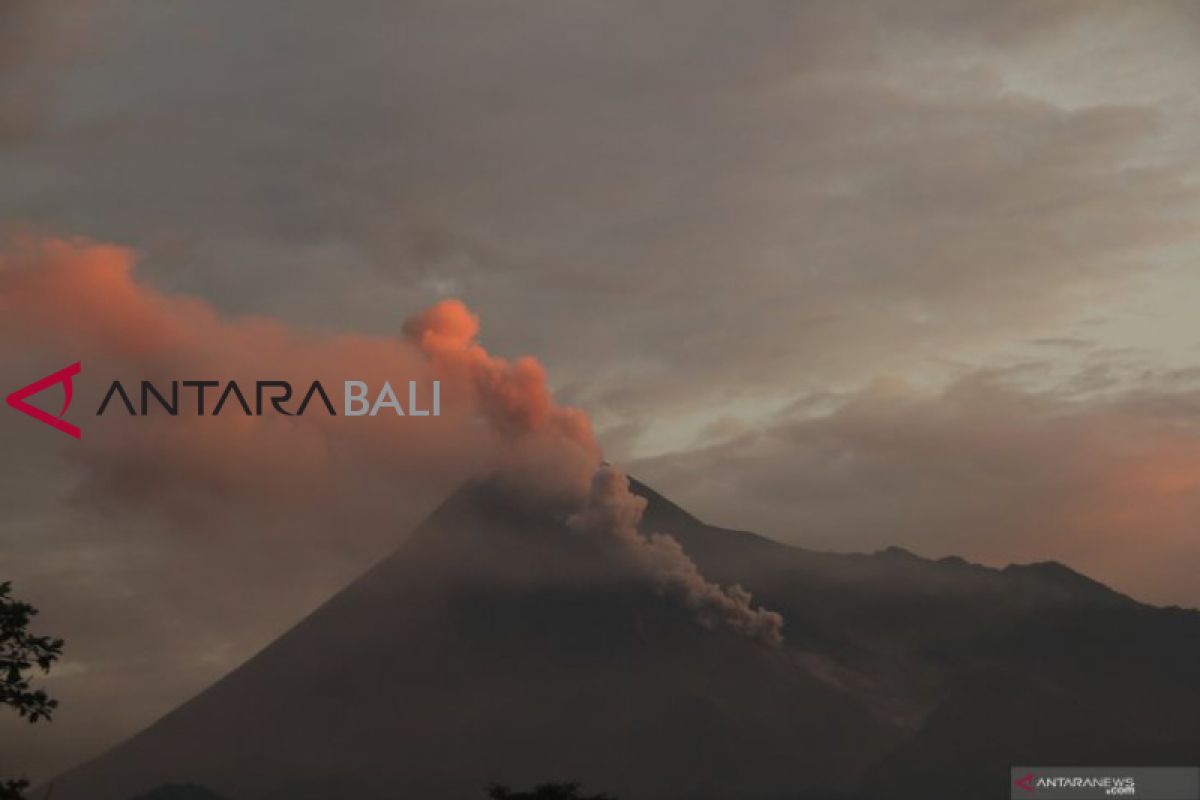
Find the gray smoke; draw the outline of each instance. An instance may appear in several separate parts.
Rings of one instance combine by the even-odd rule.
[[[608,465],[602,465],[595,473],[583,508],[569,518],[569,527],[580,533],[611,538],[620,546],[621,552],[638,571],[647,575],[659,591],[681,602],[695,613],[699,622],[709,628],[726,630],[772,646],[781,645],[783,620],[779,613],[753,606],[750,592],[739,585],[723,587],[706,580],[675,538],[667,534],[655,533],[645,536],[637,529],[647,504],[645,499],[631,492],[627,475]]]

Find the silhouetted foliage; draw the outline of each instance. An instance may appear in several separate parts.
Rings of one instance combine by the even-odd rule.
[[[14,707],[20,715],[29,719],[31,723],[50,718],[58,703],[41,690],[32,690],[28,674],[36,668],[48,673],[52,664],[61,656],[63,640],[42,636],[35,636],[28,631],[29,621],[38,612],[31,605],[11,599],[11,583],[3,581],[0,585],[0,704]]]
[[[190,783],[184,784],[176,784],[172,783],[161,786],[131,799],[134,800],[223,800],[225,799],[202,786]]]
[[[49,720],[58,703],[43,691],[30,685],[30,673],[39,669],[46,674],[62,652],[63,640],[34,635],[27,630],[31,619],[38,611],[28,604],[12,599],[10,582],[0,582],[0,705],[10,706],[31,723],[44,719]],[[23,791],[28,788],[28,782],[23,780],[8,780],[0,783],[0,800],[23,800]]]
[[[29,787],[28,781],[22,780],[10,780],[0,783],[0,800],[24,800],[25,797],[23,791]]]
[[[580,792],[580,783],[544,783],[528,791],[515,791],[505,786],[498,784],[493,784],[487,788],[488,795],[491,800],[617,800],[610,795],[604,793],[592,795],[585,795]]]

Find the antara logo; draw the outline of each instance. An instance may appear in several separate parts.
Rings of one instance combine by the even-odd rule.
[[[199,380],[172,380],[165,386],[142,380],[132,393],[118,380],[113,380],[95,412],[98,417],[112,409],[133,416],[194,414],[198,416],[220,416],[223,412],[251,416],[271,415],[302,416],[312,408],[329,416],[374,417],[386,410],[399,417],[437,417],[441,415],[441,381],[430,381],[427,388],[412,380],[407,382],[407,402],[403,401],[389,382],[384,382],[376,393],[365,381],[344,380],[340,415],[321,381],[313,381],[302,391],[294,391],[290,382],[283,380],[258,380],[244,387],[235,381]],[[9,406],[77,439],[83,438],[81,429],[63,419],[71,404],[74,393],[72,378],[82,370],[79,361],[8,395],[6,401]],[[26,402],[26,398],[62,383],[65,398],[61,411],[55,416]]]
[[[1034,792],[1034,784],[1035,776],[1033,773],[1029,773],[1015,780],[1015,786],[1025,791],[1030,793]]]
[[[63,419],[71,404],[73,397],[73,377],[81,371],[81,362],[75,363],[13,392],[6,397],[6,402],[10,407],[50,426],[76,439],[82,439],[81,429]],[[64,393],[64,401],[61,411],[55,416],[26,402],[26,399],[57,384],[62,384]]]
[[[140,382],[139,402],[136,406],[124,385],[118,379],[110,385],[96,413],[102,416],[112,405],[132,416],[146,416],[156,412],[176,416],[186,409],[199,416],[220,416],[222,412],[256,416],[271,414],[302,417],[311,406],[330,416],[339,416],[322,382],[314,380],[305,389],[297,405],[289,405],[300,392],[294,392],[291,382],[283,380],[257,380],[243,388],[237,381],[197,380],[170,381],[168,391],[144,380]],[[428,417],[441,415],[440,381],[431,381],[428,393],[422,392],[416,380],[408,381],[407,406],[402,402],[389,382],[384,382],[372,401],[369,385],[364,381],[348,380],[343,382],[343,415],[348,417],[375,416],[385,409],[391,410],[395,416]],[[181,395],[190,400],[184,404]]]

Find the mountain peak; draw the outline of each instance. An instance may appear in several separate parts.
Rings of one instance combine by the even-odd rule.
[[[643,519],[645,524],[650,527],[661,527],[674,528],[678,526],[691,526],[704,524],[699,519],[659,493],[646,484],[630,476],[629,481],[630,489],[633,493],[646,499],[648,503]]]

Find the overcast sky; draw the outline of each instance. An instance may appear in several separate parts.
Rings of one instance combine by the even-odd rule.
[[[810,547],[864,551],[896,544],[933,557],[955,554],[992,564],[1055,558],[1146,601],[1200,606],[1200,328],[1196,321],[1200,140],[1200,10],[1186,2],[541,2],[320,2],[8,0],[0,5],[0,272],[22,261],[18,240],[75,239],[118,245],[139,293],[202,302],[226,329],[251,314],[304,333],[398,336],[403,319],[445,296],[462,297],[483,319],[483,343],[496,354],[536,355],[560,398],[589,412],[608,456],[705,519]],[[50,683],[65,705],[55,725],[30,731],[0,720],[1,773],[27,768],[42,776],[127,735],[227,671],[380,556],[452,485],[455,471],[407,469],[354,497],[357,525],[329,530],[344,508],[301,514],[201,479],[93,449],[83,459],[17,414],[0,419],[0,574],[43,609],[42,625],[68,638],[70,656]],[[10,313],[0,348],[6,392],[57,367],[33,322]],[[300,546],[283,537],[303,526]]]

